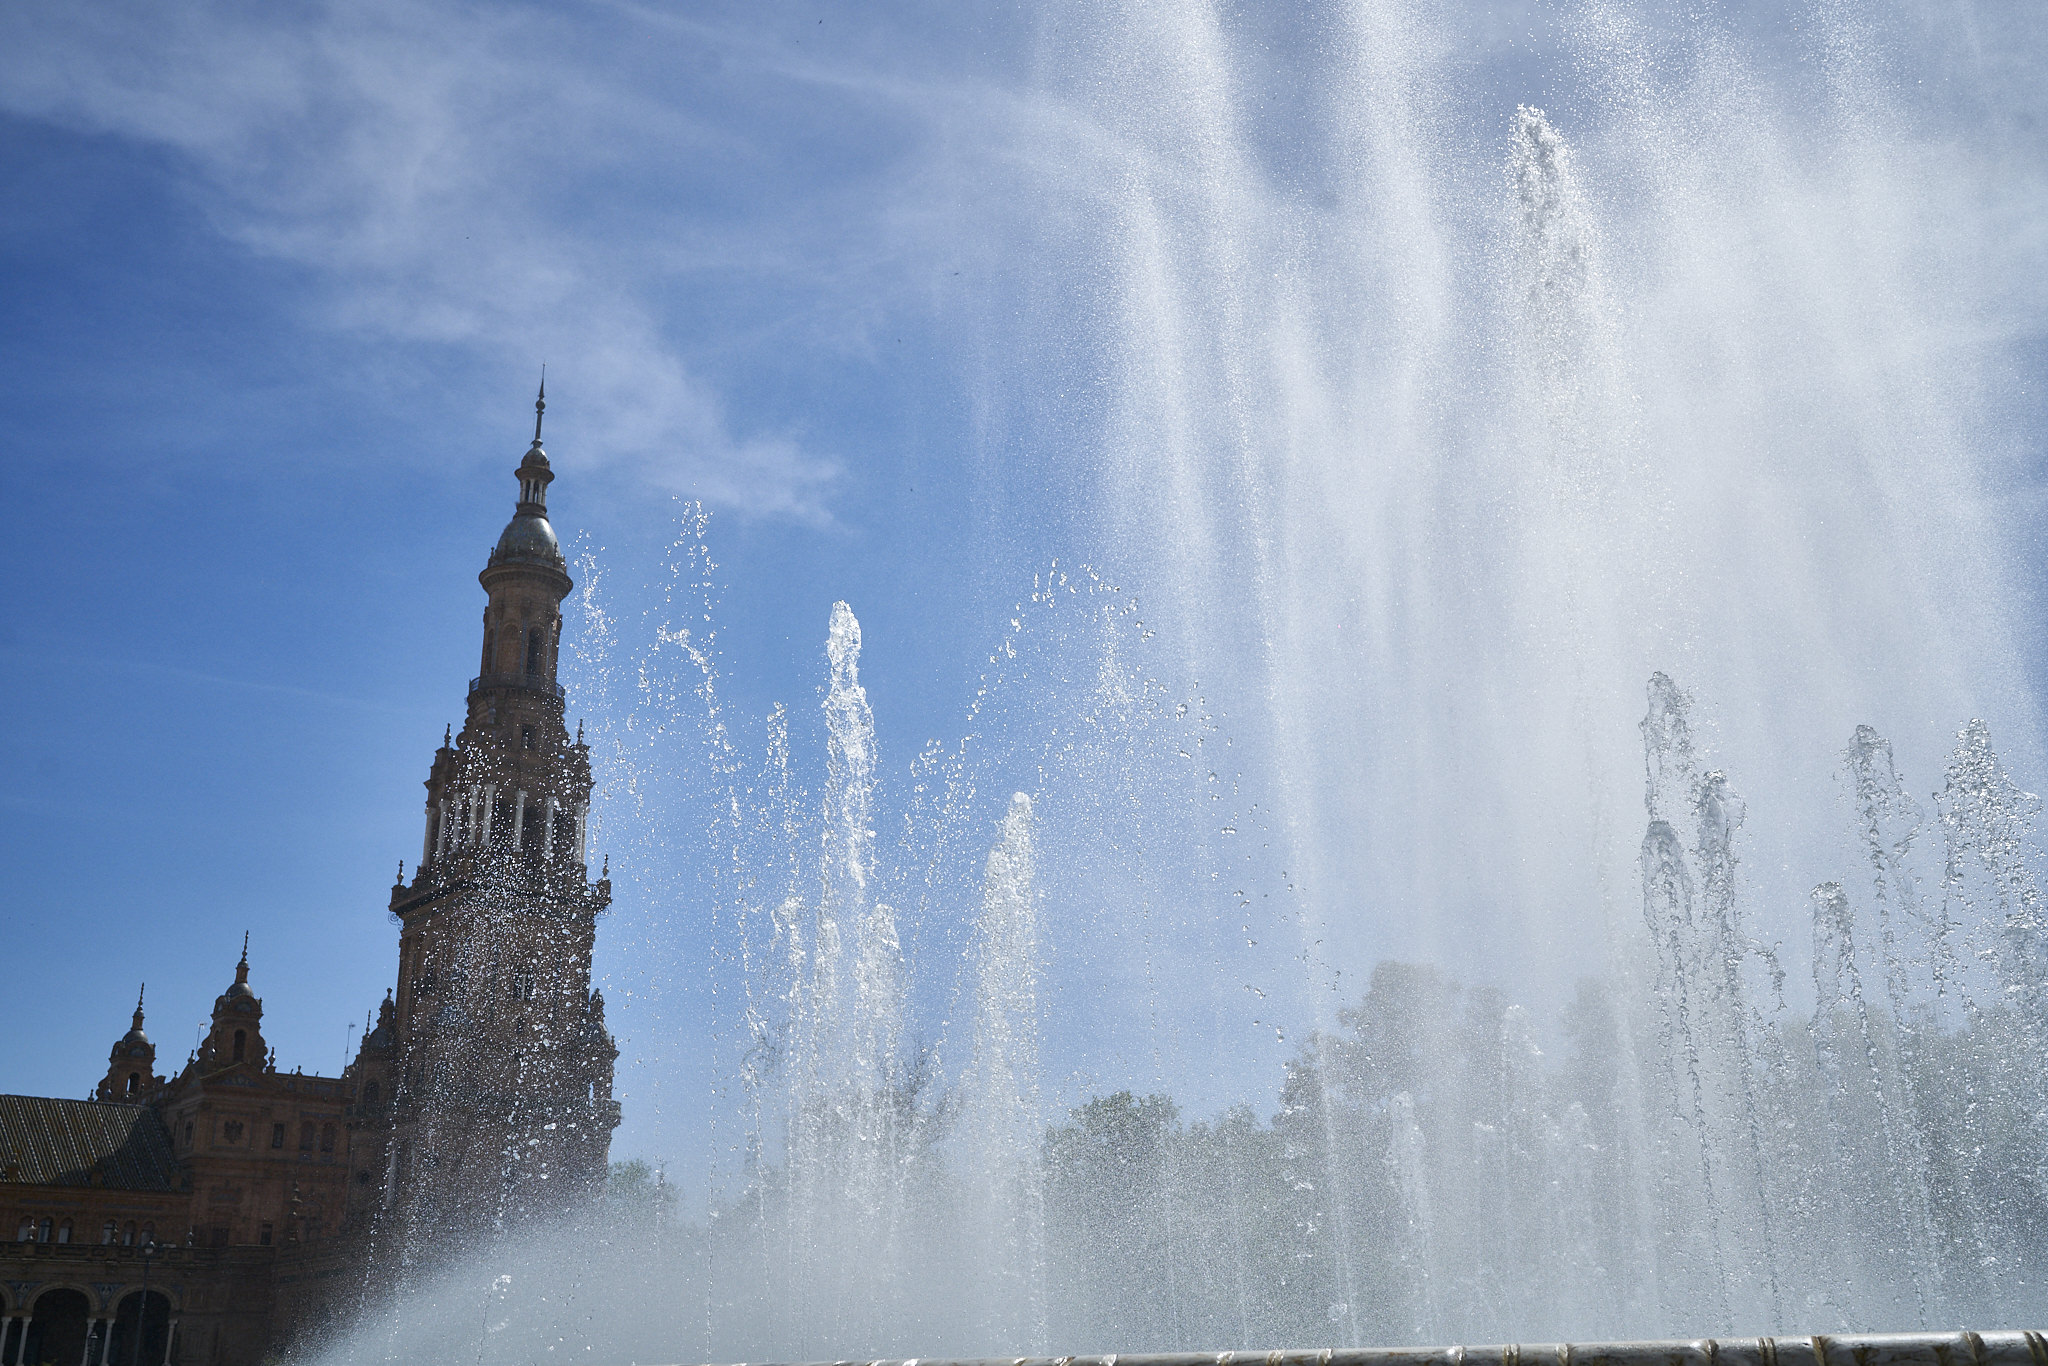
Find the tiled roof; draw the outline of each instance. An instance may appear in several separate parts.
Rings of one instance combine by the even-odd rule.
[[[154,1109],[143,1106],[0,1094],[0,1180],[26,1184],[77,1186],[95,1184],[121,1190],[172,1191],[179,1186],[179,1171],[167,1133]]]

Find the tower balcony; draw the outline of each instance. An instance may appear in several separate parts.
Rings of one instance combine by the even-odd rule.
[[[477,676],[469,682],[468,693],[471,697],[482,690],[496,688],[515,688],[551,694],[558,700],[564,700],[566,696],[565,688],[559,684],[549,682],[543,675],[512,673],[495,674]]]

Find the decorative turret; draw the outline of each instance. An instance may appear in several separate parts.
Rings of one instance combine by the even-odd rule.
[[[209,1071],[246,1063],[261,1064],[267,1060],[267,1049],[260,1032],[262,1003],[249,986],[248,938],[247,933],[233,983],[214,1003],[211,1032],[201,1050],[201,1065]]]
[[[111,1048],[108,1073],[96,1090],[95,1096],[97,1100],[134,1103],[141,1101],[161,1085],[163,1079],[154,1075],[155,1048],[144,1032],[143,990],[139,990],[130,1030]]]

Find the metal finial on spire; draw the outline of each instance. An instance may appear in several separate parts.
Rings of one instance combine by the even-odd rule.
[[[545,407],[545,364],[542,368],[542,376],[536,403],[536,425],[533,443],[537,447],[541,441],[541,430]]]
[[[245,933],[240,962],[240,966],[247,967],[247,956],[250,933],[245,928]]]
[[[452,723],[448,723],[444,725],[444,736],[443,749],[450,747],[452,736]]]

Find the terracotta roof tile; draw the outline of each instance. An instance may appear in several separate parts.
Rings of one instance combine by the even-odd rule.
[[[0,1094],[0,1181],[44,1185],[81,1186],[95,1184],[121,1190],[172,1191],[179,1187],[179,1170],[167,1133],[154,1109],[143,1106]]]

